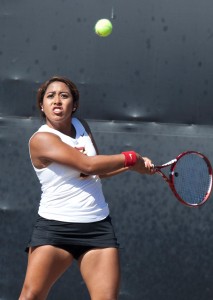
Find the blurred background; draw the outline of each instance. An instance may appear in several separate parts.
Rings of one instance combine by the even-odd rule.
[[[112,154],[131,149],[151,158],[156,164],[165,163],[183,151],[190,150],[200,151],[213,160],[213,78],[212,74],[213,60],[213,37],[212,0],[182,0],[132,0],[89,0],[25,0],[15,1],[0,0],[0,143],[0,300],[14,300],[18,298],[25,275],[27,256],[24,250],[35,220],[40,196],[40,186],[30,163],[28,151],[28,140],[42,123],[36,107],[36,92],[41,83],[55,75],[66,76],[75,82],[80,92],[80,105],[78,116],[87,120],[102,154]],[[178,202],[160,176],[142,176],[129,172],[103,181],[104,192],[110,207],[113,221],[121,247],[122,278],[119,300],[212,300],[213,263],[212,196],[204,206],[195,209],[184,206]],[[88,300],[89,295],[75,263],[54,286],[48,300]],[[101,18],[108,18],[113,23],[113,33],[103,39],[94,33],[95,22]]]

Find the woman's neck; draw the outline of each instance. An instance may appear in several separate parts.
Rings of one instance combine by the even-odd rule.
[[[75,138],[76,134],[76,131],[74,126],[72,125],[71,120],[68,120],[70,121],[62,124],[62,123],[53,122],[55,123],[48,121],[50,120],[46,120],[46,124],[50,127],[58,131],[59,131],[64,134],[73,138]]]

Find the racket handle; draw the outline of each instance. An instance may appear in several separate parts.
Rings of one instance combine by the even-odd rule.
[[[158,170],[158,167],[153,164],[152,164],[151,168],[152,168],[154,174],[158,172],[159,168]]]

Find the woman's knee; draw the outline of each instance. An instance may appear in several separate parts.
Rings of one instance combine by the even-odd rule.
[[[36,290],[35,288],[28,285],[24,285],[20,296],[19,299],[20,300],[45,300],[47,296],[47,291],[43,292],[45,291]]]
[[[103,293],[102,295],[100,294],[95,295],[91,295],[91,300],[118,300],[118,295],[113,293],[109,293],[111,292],[107,293]]]

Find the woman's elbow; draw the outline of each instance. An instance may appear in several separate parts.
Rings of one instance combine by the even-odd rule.
[[[82,169],[81,167],[81,172],[82,172],[87,175],[98,175],[98,171],[97,167],[94,163],[90,162],[89,163],[85,163],[83,167]]]

